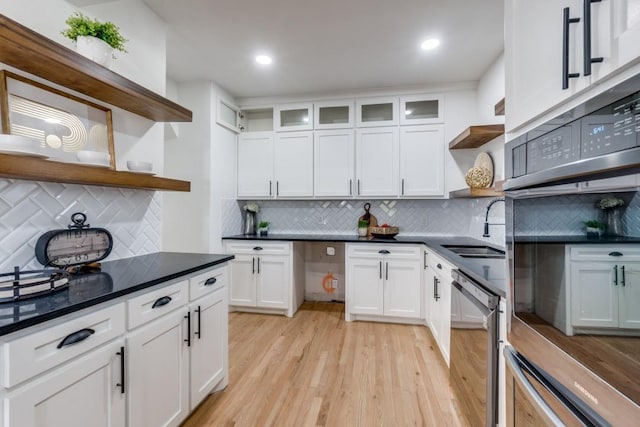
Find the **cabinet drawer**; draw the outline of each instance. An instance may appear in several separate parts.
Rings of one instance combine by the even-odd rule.
[[[421,259],[421,247],[419,246],[399,244],[347,244],[347,255],[350,257],[375,258],[379,258],[383,256],[388,259]]]
[[[277,243],[267,243],[259,240],[257,241],[231,241],[226,243],[226,252],[236,254],[283,254],[285,255],[290,253],[291,244],[287,242]]]
[[[227,285],[227,267],[219,267],[200,274],[189,279],[189,300],[193,301]]]
[[[71,318],[63,323],[6,342],[3,347],[2,385],[7,388],[12,387],[36,375],[59,365],[101,345],[125,333],[125,315],[124,302],[75,318]]]
[[[570,259],[576,261],[611,261],[616,262],[627,261],[640,261],[640,245],[627,244],[623,245],[575,245],[570,247]]]
[[[438,254],[433,251],[428,251],[428,263],[431,268],[435,271],[447,277],[447,279],[451,278],[451,271],[456,268],[456,267],[451,264],[443,258]]]
[[[178,283],[148,292],[136,297],[132,298],[127,301],[128,320],[128,329],[133,329],[139,326],[162,316],[167,313],[184,306],[188,300],[188,281],[185,280]]]

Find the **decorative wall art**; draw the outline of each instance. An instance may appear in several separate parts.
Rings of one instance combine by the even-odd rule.
[[[0,70],[0,100],[2,128],[2,133],[22,136],[38,141],[42,152],[52,160],[115,169],[115,161],[111,110],[29,79],[4,70]]]

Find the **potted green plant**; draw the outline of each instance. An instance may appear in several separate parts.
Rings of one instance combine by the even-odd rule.
[[[109,21],[103,23],[86,16],[80,12],[76,12],[67,18],[66,23],[69,27],[60,33],[75,42],[77,52],[102,65],[107,67],[111,64],[111,59],[115,58],[114,53],[114,49],[126,53],[125,44],[128,40],[121,35],[119,27]]]
[[[368,228],[369,224],[367,221],[363,220],[359,220],[358,223],[358,236],[363,237],[367,236],[368,234]]]
[[[590,220],[585,222],[585,228],[587,237],[592,237],[599,238],[603,233],[605,229],[605,224],[599,221],[595,220]]]
[[[268,232],[269,222],[265,221],[261,221],[258,225],[258,231],[260,236],[267,236],[268,234]]]

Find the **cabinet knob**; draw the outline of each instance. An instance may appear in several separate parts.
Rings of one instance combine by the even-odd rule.
[[[377,253],[382,254],[390,254],[390,251],[386,250],[382,249],[384,250],[381,250]]]
[[[442,269],[443,268],[441,264],[439,263],[438,262],[437,267],[438,269]]]
[[[623,253],[616,251],[612,251],[614,252],[611,252],[607,255],[615,257],[619,257],[623,256]]]

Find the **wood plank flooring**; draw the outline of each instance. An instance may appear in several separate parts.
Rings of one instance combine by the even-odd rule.
[[[427,327],[366,322],[344,322],[344,304],[306,302],[292,319],[276,316],[241,313],[229,313],[230,385],[223,391],[209,396],[182,427],[227,426],[395,426],[464,426],[458,415],[448,379],[448,370]]]

